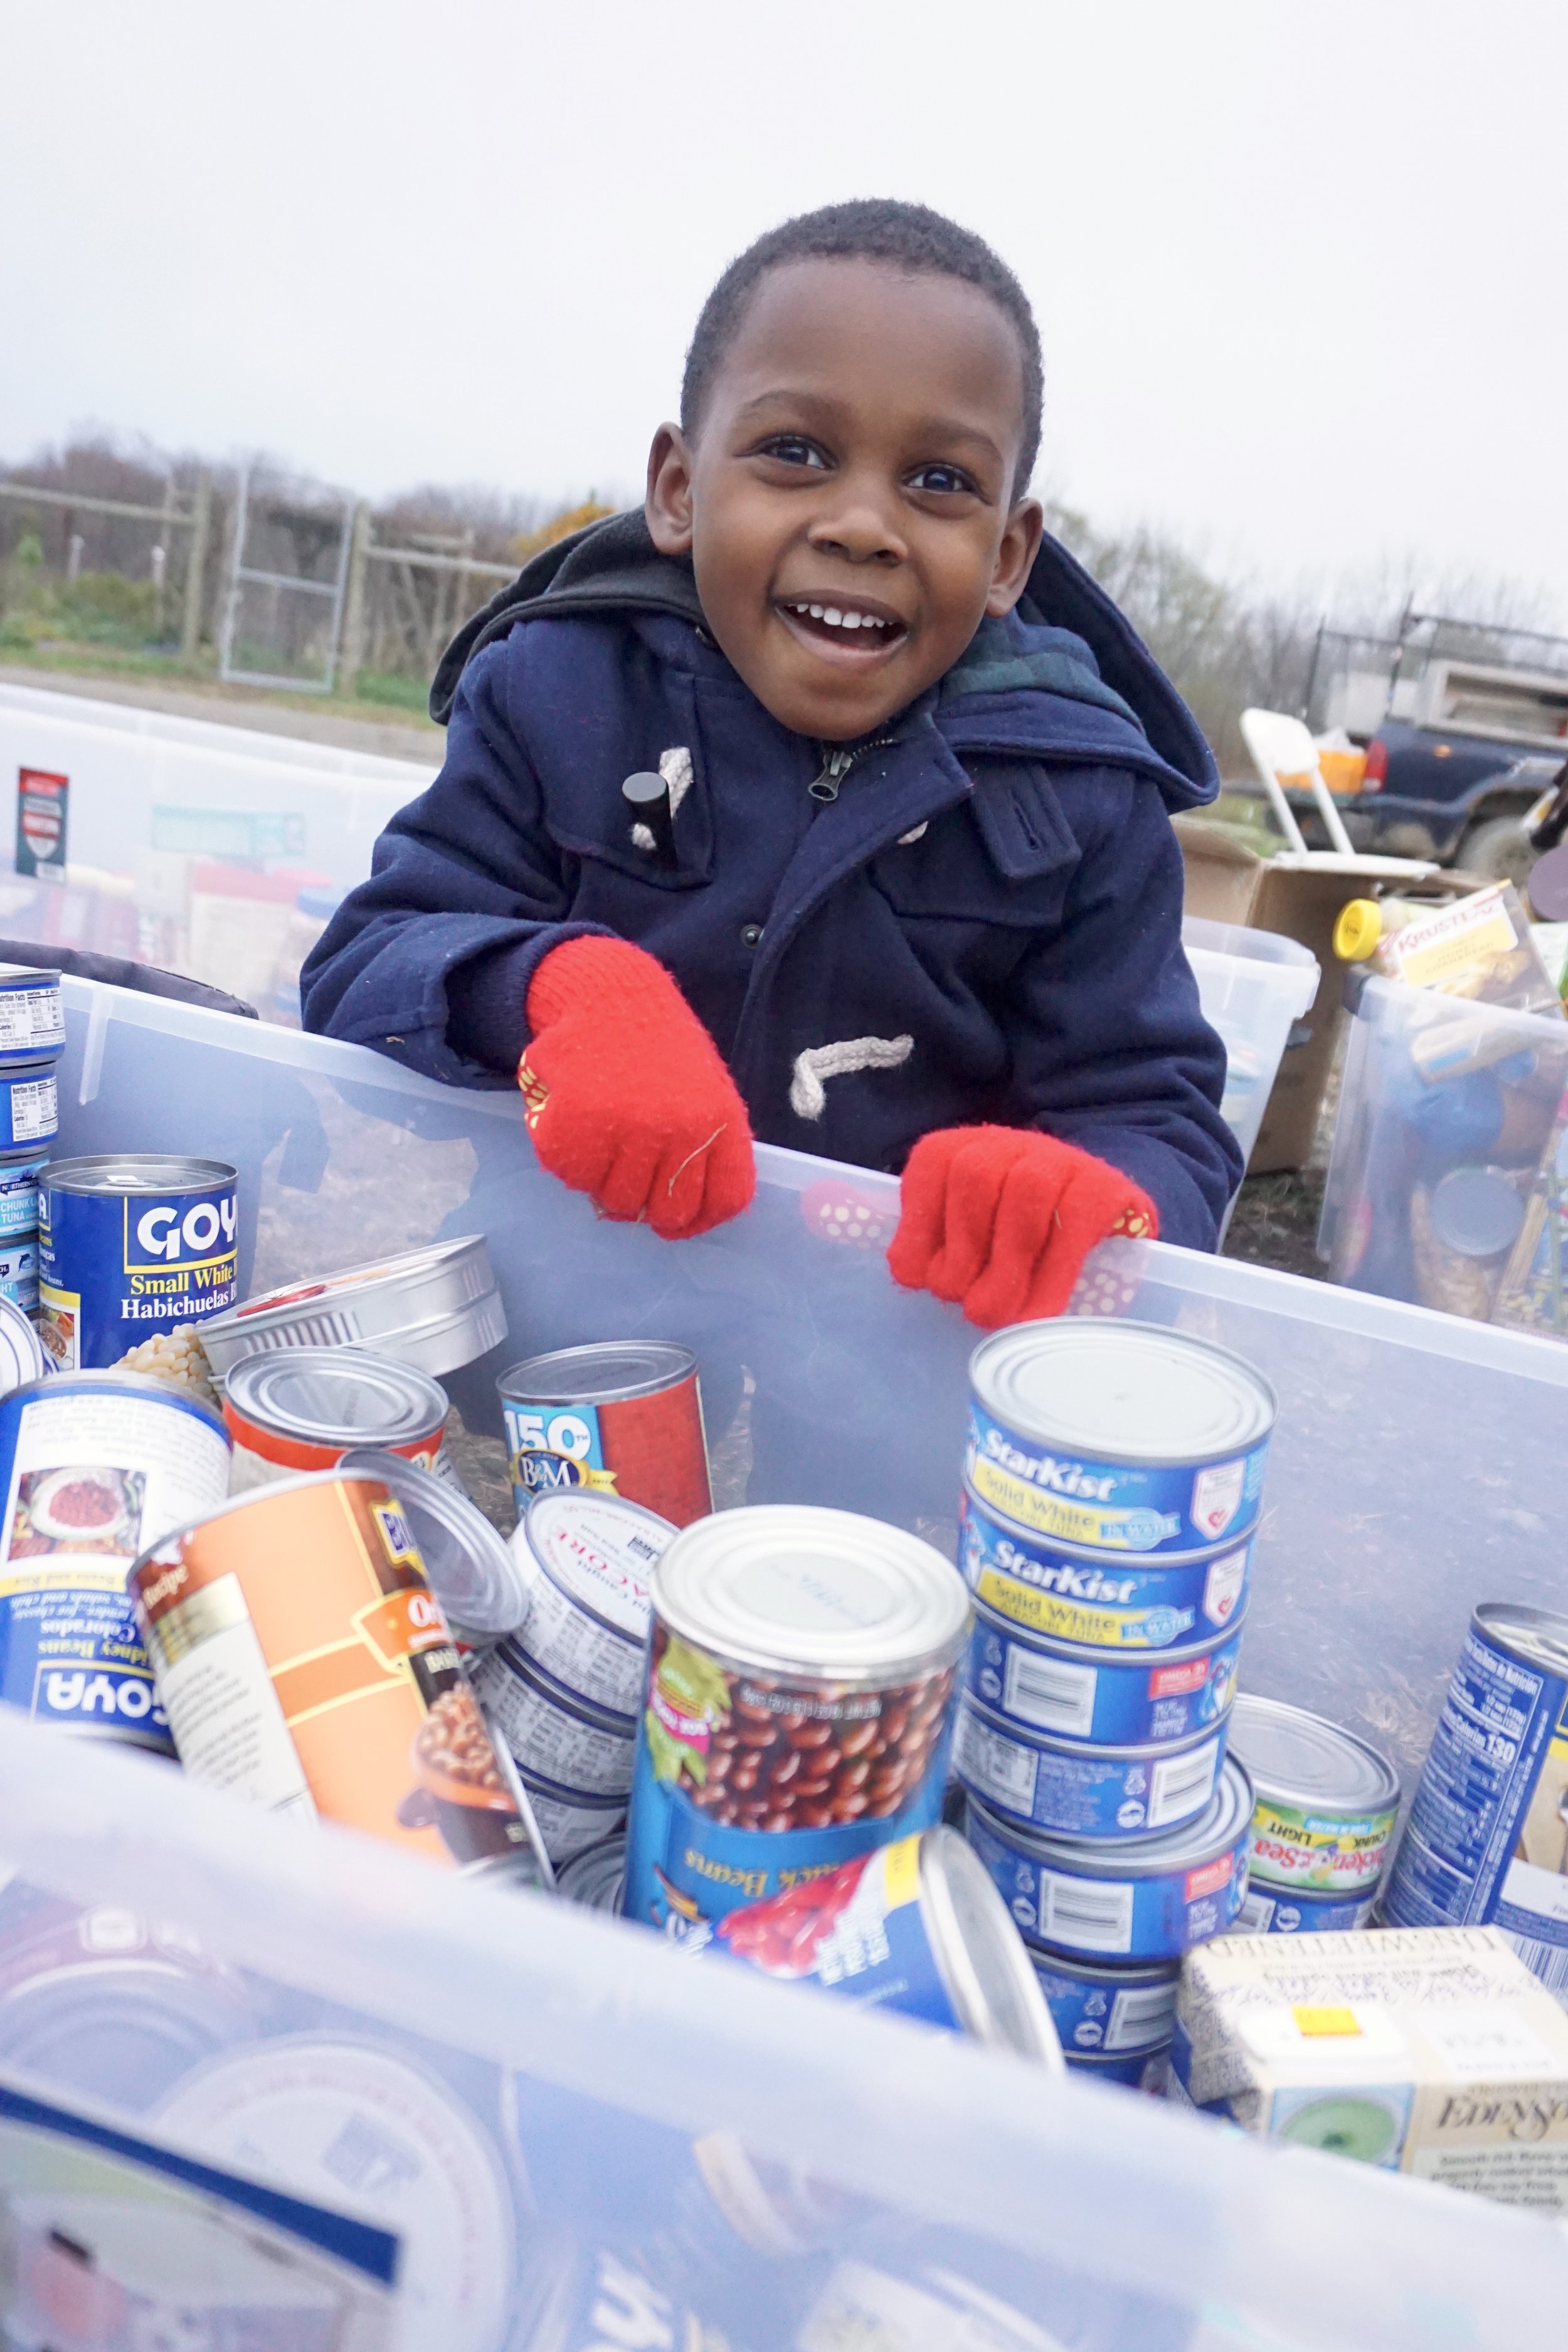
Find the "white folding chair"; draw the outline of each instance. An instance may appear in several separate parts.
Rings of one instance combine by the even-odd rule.
[[[1303,721],[1282,713],[1252,708],[1243,712],[1240,722],[1242,735],[1289,848],[1299,855],[1307,855],[1307,845],[1280,780],[1307,781],[1334,850],[1342,856],[1354,856],[1353,846],[1322,774],[1316,744]]]

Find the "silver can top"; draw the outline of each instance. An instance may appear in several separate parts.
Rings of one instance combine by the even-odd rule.
[[[671,1632],[742,1666],[851,1684],[888,1685],[952,1663],[964,1646],[971,1626],[970,1598],[962,1576],[932,1547],[903,1529],[858,1515],[818,1507],[760,1506],[716,1513],[681,1530],[658,1565],[653,1582],[655,1607]]]
[[[536,1496],[510,1540],[525,1577],[542,1572],[579,1609],[615,1633],[638,1645],[646,1639],[649,1619],[651,1580],[656,1566],[677,1531],[668,1521],[626,1498],[606,1493],[561,1488]]]
[[[1362,1738],[1324,1718],[1281,1701],[1238,1694],[1233,1705],[1229,1744],[1232,1754],[1246,1767],[1258,1798],[1319,1812],[1341,1811],[1359,1815],[1398,1807],[1400,1779],[1390,1761]]]
[[[1474,1620],[1478,1631],[1489,1642],[1554,1675],[1568,1675],[1568,1616],[1512,1603],[1485,1603],[1477,1608]]]
[[[47,1172],[47,1188],[52,1192],[92,1194],[162,1194],[172,1192],[207,1192],[237,1183],[237,1169],[227,1163],[201,1158],[157,1154],[119,1154],[88,1156],[51,1160]]]
[[[387,1445],[433,1435],[444,1426],[448,1408],[446,1394],[433,1379],[413,1368],[353,1348],[306,1348],[268,1352],[242,1360],[228,1375],[225,1386],[226,1403],[247,1421],[285,1438],[341,1446]]]
[[[483,1235],[470,1235],[264,1291],[202,1322],[203,1343],[216,1373],[224,1380],[241,1360],[269,1350],[310,1347],[363,1347],[437,1377],[476,1360],[506,1337],[505,1315]]]
[[[697,1369],[697,1359],[689,1349],[672,1343],[628,1340],[575,1346],[538,1356],[510,1368],[496,1383],[502,1399],[543,1403],[615,1402],[654,1394],[684,1380]]]
[[[1118,1879],[1163,1876],[1196,1868],[1237,1846],[1249,1830],[1256,1797],[1246,1769],[1227,1752],[1209,1803],[1195,1819],[1140,1838],[1113,1842],[1068,1839],[1030,1830],[994,1811],[970,1794],[966,1812],[976,1817],[998,1839],[1029,1853],[1053,1869],[1083,1876]]]
[[[0,1397],[46,1376],[46,1363],[42,1346],[30,1317],[10,1301],[0,1297]]]
[[[1213,1343],[1160,1326],[1128,1320],[1106,1321],[1069,1318],[1013,1326],[981,1342],[971,1358],[970,1377],[975,1399],[994,1419],[1021,1434],[1088,1459],[1153,1465],[1200,1463],[1214,1455],[1243,1452],[1269,1434],[1278,1405],[1271,1386],[1245,1360]]]
[[[393,1492],[407,1517],[430,1584],[449,1621],[465,1632],[488,1637],[506,1635],[521,1625],[529,1610],[529,1583],[507,1542],[459,1487],[397,1454],[367,1445],[345,1452],[338,1469],[376,1476]]]
[[[974,2037],[1037,2062],[1054,2075],[1066,2072],[1060,2044],[1034,1967],[1007,1907],[984,1864],[954,1829],[940,1825],[926,1832],[920,1841],[920,1895],[922,1920],[946,1989],[963,2030]]]

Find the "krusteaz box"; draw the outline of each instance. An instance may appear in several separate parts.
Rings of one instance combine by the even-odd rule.
[[[1568,2213],[1568,2016],[1493,1927],[1323,1933],[1310,1938],[1226,1937],[1188,1955],[1179,1988],[1172,2097],[1230,2118],[1258,2137],[1337,2154],[1551,2215]]]

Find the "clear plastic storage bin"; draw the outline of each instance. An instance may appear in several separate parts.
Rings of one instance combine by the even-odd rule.
[[[1295,940],[1272,933],[1188,916],[1183,922],[1183,942],[1198,984],[1203,1014],[1222,1038],[1227,1056],[1223,1113],[1249,1160],[1292,1028],[1313,1005],[1320,982],[1320,966],[1310,951]]]
[[[897,2352],[1505,2352],[1555,2342],[1568,2300],[1568,2236],[1548,2222],[1303,2150],[1273,2149],[1119,2089],[1043,2080],[1027,2066],[906,2022],[668,1950],[645,1929],[444,1877],[352,1837],[249,1814],[146,1759],[57,1738],[0,1721],[9,1885],[0,1895],[0,2061],[408,2233],[406,2345],[444,2352],[584,2352],[604,2346],[807,2352],[869,2343]],[[880,1255],[898,1204],[892,1181],[763,1150],[755,1206],[733,1224],[686,1244],[601,1220],[534,1165],[514,1092],[447,1092],[356,1048],[68,982],[61,1150],[199,1150],[239,1163],[248,1287],[481,1229],[505,1291],[511,1338],[461,1394],[471,1414],[500,1363],[576,1340],[648,1333],[699,1352],[722,1503],[788,1497],[861,1507],[951,1543],[973,1332],[956,1310],[893,1286]],[[1241,1678],[1370,1733],[1414,1776],[1471,1606],[1479,1599],[1561,1600],[1568,1352],[1528,1338],[1168,1247],[1113,1244],[1135,1315],[1226,1342],[1262,1367],[1280,1393]]]

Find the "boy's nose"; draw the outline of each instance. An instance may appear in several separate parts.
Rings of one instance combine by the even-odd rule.
[[[876,499],[862,494],[847,499],[815,519],[807,530],[807,541],[817,551],[840,554],[851,562],[897,563],[907,560],[908,548],[892,518]]]

